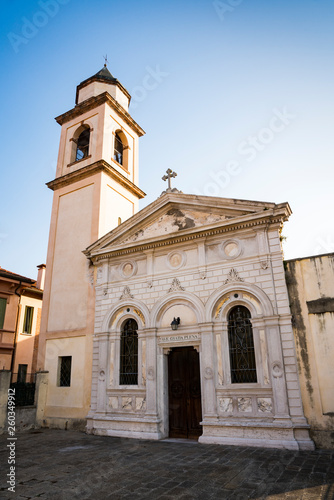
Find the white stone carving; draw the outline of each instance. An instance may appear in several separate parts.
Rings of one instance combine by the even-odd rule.
[[[266,270],[269,266],[269,261],[267,260],[264,260],[260,261],[261,268],[264,270]]]
[[[99,375],[99,381],[103,382],[104,380],[105,382],[105,372],[104,370],[100,370]]]
[[[172,282],[172,284],[168,292],[180,291],[184,291],[185,290],[181,285],[180,281],[176,278],[174,278]]]
[[[212,379],[213,377],[213,371],[211,367],[206,367],[204,373],[205,378],[208,379]]]
[[[226,280],[225,279],[224,284],[227,284],[233,282],[243,282],[244,280],[244,279],[240,277],[237,271],[233,268],[232,268],[228,274],[228,276]]]
[[[138,411],[145,410],[146,408],[146,398],[140,397],[136,397],[136,410]]]
[[[123,291],[121,295],[119,300],[129,299],[133,299],[134,298],[132,294],[131,293],[130,288],[127,286],[125,286]]]
[[[252,412],[252,399],[250,398],[245,397],[242,397],[238,398],[238,411],[241,412]]]
[[[264,413],[271,413],[273,407],[271,398],[257,398],[257,401],[258,411]]]
[[[219,398],[218,400],[218,404],[220,411],[225,412],[232,412],[233,410],[233,402],[232,398]]]
[[[171,269],[178,269],[184,266],[186,261],[186,256],[185,252],[179,251],[175,252],[171,252],[167,255],[166,260],[167,267]]]
[[[280,362],[277,361],[273,363],[272,367],[273,377],[276,378],[281,378],[283,375],[283,370],[282,366]]]
[[[205,226],[226,220],[226,216],[218,214],[210,214],[207,212],[185,209],[171,208],[157,220],[144,228],[138,230],[120,242],[121,243],[140,241],[148,238],[152,238],[193,228],[198,227]]]
[[[133,276],[137,273],[137,263],[134,261],[127,261],[125,262],[119,266],[119,274],[124,278],[129,278]]]
[[[118,409],[118,397],[109,397],[109,403],[108,405],[110,409]]]
[[[241,243],[238,240],[234,239],[229,239],[225,241],[220,245],[220,252],[224,259],[232,260],[235,259],[241,255],[242,249]]]
[[[132,397],[122,397],[122,409],[125,410],[131,410],[132,408]]]

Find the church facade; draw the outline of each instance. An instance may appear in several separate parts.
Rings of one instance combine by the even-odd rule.
[[[43,312],[40,366],[49,371],[48,401],[45,411],[45,424],[57,426],[86,422],[88,432],[103,435],[156,439],[171,437],[197,439],[201,442],[304,449],[314,449],[302,404],[293,334],[280,240],[281,227],[291,213],[289,205],[184,194],[170,187],[155,201],[138,213],[137,200],[145,195],[138,187],[138,137],[144,133],[128,113],[129,95],[122,85],[105,68],[78,86],[76,108],[58,117],[62,132],[56,179],[48,184],[55,192],[51,225],[46,278],[47,304]],[[167,171],[168,182],[174,173]]]
[[[96,304],[93,358],[92,406],[88,416],[88,431],[99,434],[160,439],[166,437],[198,437],[201,442],[266,446],[308,449],[312,446],[302,408],[287,291],[285,283],[279,230],[290,213],[289,205],[193,196],[167,190],[160,198],[87,249],[86,254],[96,268]]]

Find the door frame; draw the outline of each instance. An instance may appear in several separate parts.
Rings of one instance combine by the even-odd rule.
[[[199,374],[200,388],[201,396],[200,394],[201,416],[201,422],[203,419],[203,386],[201,364],[201,347],[200,343],[196,344],[192,343],[174,343],[173,345],[163,348],[164,367],[164,375],[165,373],[163,384],[165,397],[164,400],[164,405],[165,411],[163,412],[164,430],[165,437],[169,437],[169,378],[168,357],[174,348],[192,348],[198,352],[198,364]]]

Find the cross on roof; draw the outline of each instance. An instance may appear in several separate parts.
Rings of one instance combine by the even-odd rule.
[[[167,175],[162,176],[162,180],[166,181],[167,179],[168,181],[168,187],[167,191],[170,191],[171,189],[171,178],[176,177],[177,175],[177,173],[173,172],[170,168],[166,171]]]
[[[107,59],[107,53],[106,55],[102,57],[105,59],[105,63],[104,66],[107,67],[107,63],[109,62]]]

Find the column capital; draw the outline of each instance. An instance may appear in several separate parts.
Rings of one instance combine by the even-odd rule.
[[[213,331],[213,324],[212,322],[209,322],[205,323],[199,323],[198,325],[201,333],[203,334],[208,333],[212,333]]]

